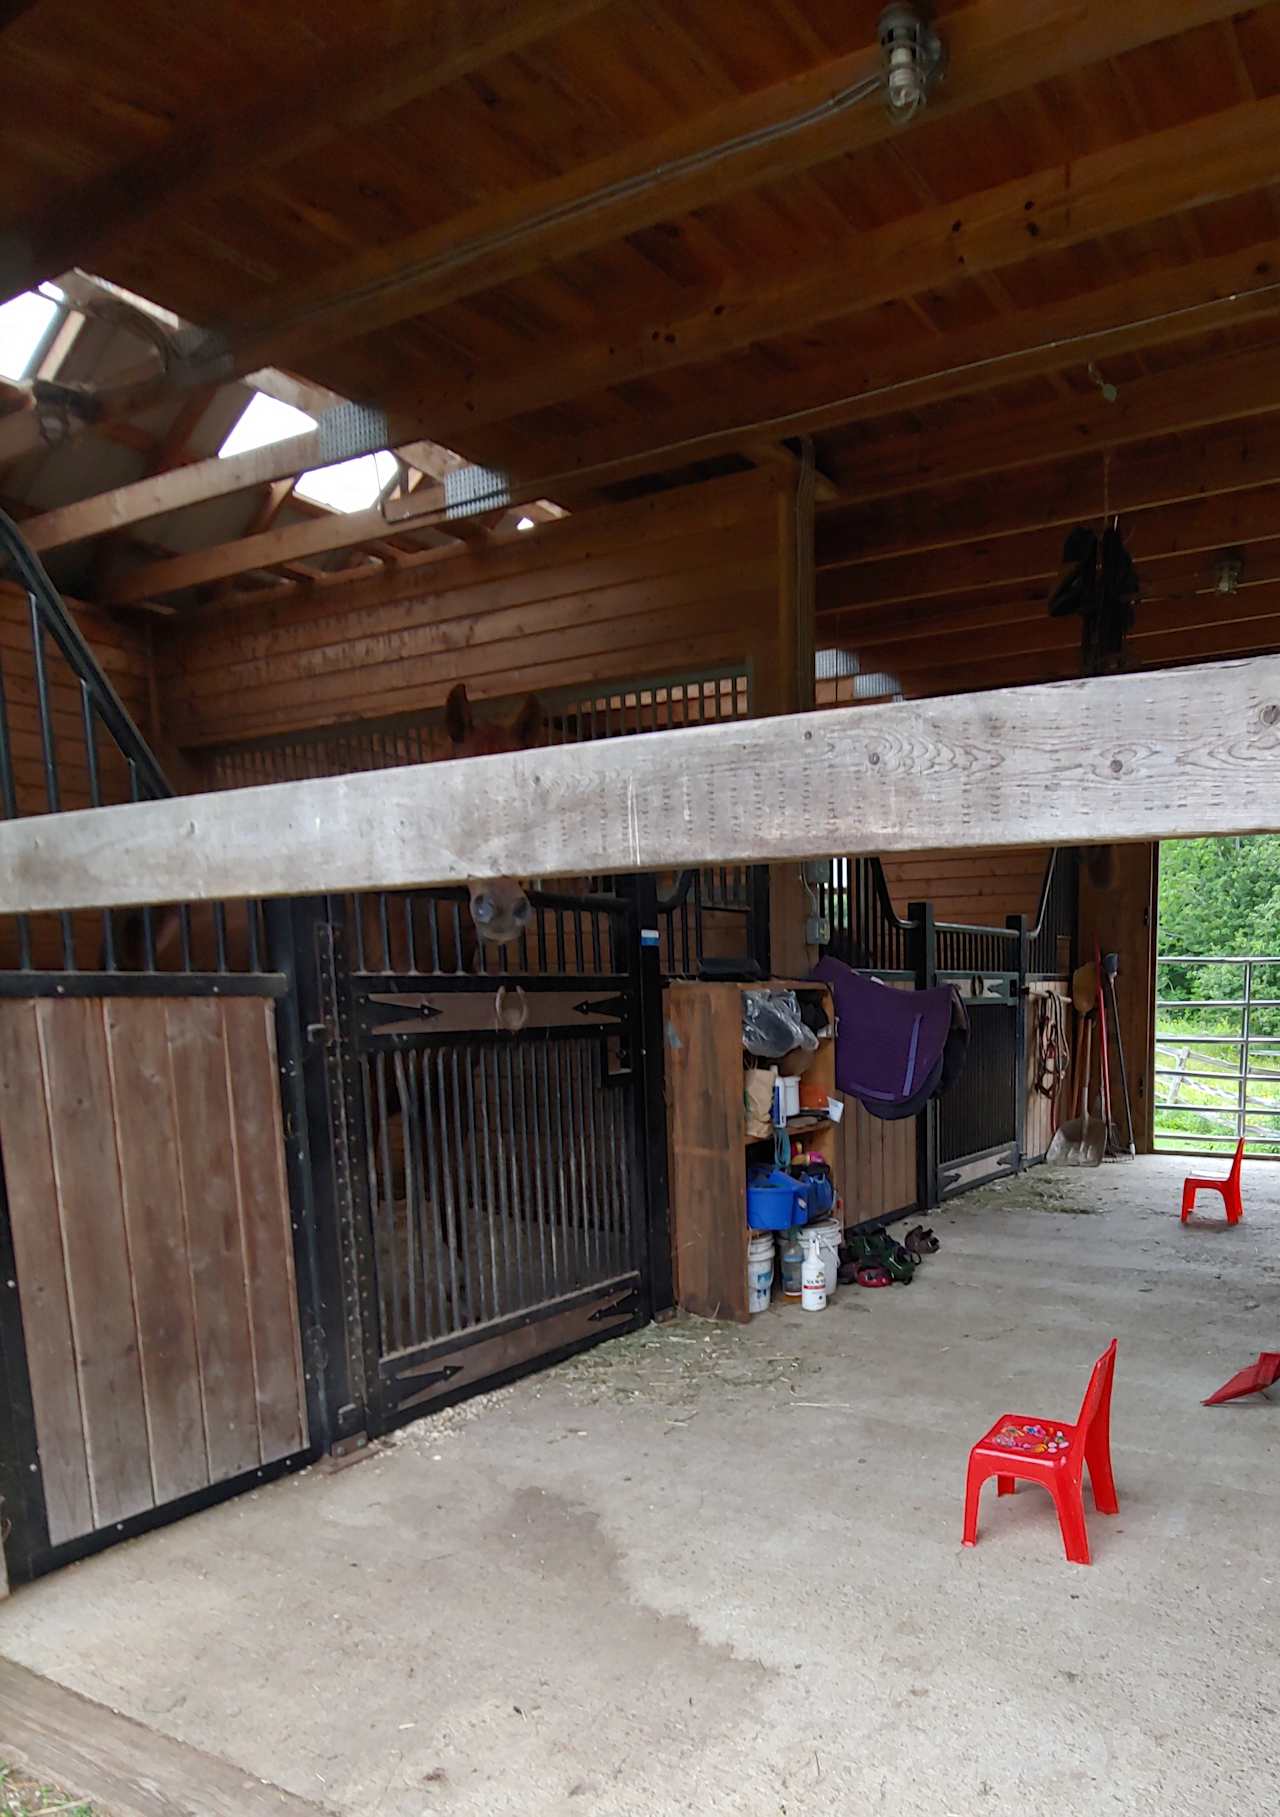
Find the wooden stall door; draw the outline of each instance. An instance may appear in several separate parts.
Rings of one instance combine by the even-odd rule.
[[[271,1004],[260,998],[115,998],[5,1000],[0,1003],[0,1140],[50,1547],[63,1544],[301,1451],[308,1443]]]

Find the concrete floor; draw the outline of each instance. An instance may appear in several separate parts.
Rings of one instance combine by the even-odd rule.
[[[1280,1167],[1247,1166],[1245,1224],[1178,1226],[1179,1163],[1156,1159],[1084,1176],[1037,1173],[963,1200],[933,1220],[945,1245],[908,1290],[845,1290],[822,1316],[779,1307],[742,1330],[683,1322],[652,1329],[407,1432],[380,1456],[338,1475],[308,1474],[123,1547],[20,1593],[0,1613],[0,1652],[333,1811],[370,1817],[825,1813],[977,1817],[986,1812],[1250,1817],[1280,1807],[1279,1403],[1203,1409],[1199,1400],[1263,1347],[1280,1347]],[[1120,1519],[1091,1518],[1094,1567],[1067,1565],[1047,1497],[984,1500],[981,1545],[959,1547],[967,1447],[1002,1410],[1073,1416],[1091,1363],[1113,1334],[1121,1338],[1113,1425]]]

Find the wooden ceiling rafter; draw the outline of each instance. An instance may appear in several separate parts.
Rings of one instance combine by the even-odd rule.
[[[1071,29],[1063,29],[1061,0],[976,0],[946,16],[946,30],[951,56],[949,80],[932,102],[929,117],[941,119],[1062,74],[1104,61],[1167,36],[1229,17],[1233,10],[1224,0],[1145,0],[1118,8],[1097,0],[1080,0],[1071,9]],[[532,394],[508,383],[507,374],[490,392],[462,395],[457,410],[457,440],[486,420],[499,420],[544,402],[578,394],[581,385],[612,384],[626,373],[606,356],[596,373],[583,353],[570,372],[554,360],[525,362],[524,382],[542,387]],[[834,78],[855,68],[847,59],[832,59],[801,76],[707,111],[680,132],[685,149],[707,148],[736,121],[744,129],[780,117],[782,109],[829,92]],[[710,198],[720,199],[728,192],[722,171],[700,167],[688,181],[698,184],[687,196],[661,187],[658,195],[626,199],[631,211],[620,224],[591,220],[594,236],[632,230],[643,220],[646,207],[659,221]],[[895,130],[880,107],[869,105],[847,117],[843,131],[829,144],[818,135],[796,147],[785,139],[785,168],[804,168],[825,156],[844,155],[860,142],[877,143]],[[433,394],[415,398],[402,423],[396,422],[394,439],[405,440],[421,434],[424,426],[447,442],[451,436],[436,419],[450,405]],[[634,173],[677,151],[670,132],[614,155],[616,168]],[[605,172],[599,164],[570,173],[556,193],[563,205],[567,194],[581,198]],[[685,358],[684,325],[646,322],[654,357],[661,361],[673,333]],[[528,188],[496,205],[503,221],[526,218],[536,195]],[[795,295],[788,290],[769,326],[776,333],[797,322]],[[729,187],[763,180],[773,168],[768,164],[744,168]],[[736,320],[735,308],[709,296],[706,312]],[[448,225],[451,246],[466,242],[467,227],[457,216]],[[543,243],[536,255],[538,265],[565,254],[558,244]],[[854,269],[863,257],[865,235],[850,243],[849,260]],[[331,273],[323,282],[344,293],[349,284]],[[291,332],[291,356],[298,352],[300,331]],[[824,273],[820,285],[828,299],[833,292]],[[784,157],[772,144],[760,156]],[[105,409],[115,408],[109,395],[102,400]],[[635,370],[652,370],[647,358]],[[368,255],[385,264],[388,254]],[[719,332],[727,332],[730,324],[720,321]],[[719,341],[704,356],[714,357]],[[747,340],[761,332],[757,323]]]
[[[1113,403],[1095,389],[1006,417],[995,437],[984,414],[969,427],[935,437],[918,435],[871,445],[855,462],[826,459],[822,496],[843,506],[875,500],[897,501],[921,490],[1066,459],[1082,460],[1086,448],[1097,460],[1096,492],[1100,509],[1103,455],[1109,450],[1271,412],[1280,390],[1280,349],[1250,349],[1183,366],[1173,384],[1165,374],[1154,374],[1124,387]],[[380,508],[272,530],[140,567],[121,579],[111,594],[112,604],[127,604],[224,579],[255,568],[355,547],[384,537],[395,522],[405,529],[419,523],[457,535],[460,527],[444,519],[443,489],[425,479],[413,494],[416,518],[403,500],[395,513]],[[1250,455],[1229,450],[1221,463],[1225,489],[1232,475],[1248,475]],[[514,493],[513,502],[541,495],[541,479]],[[1269,460],[1278,437],[1263,430],[1260,435]],[[826,531],[820,531],[820,548],[829,562],[832,546]],[[794,465],[790,450],[778,447],[777,460]],[[1117,501],[1134,499],[1118,480]],[[1064,505],[1068,515],[1079,515],[1078,501]],[[768,450],[755,449],[756,457],[771,458]]]
[[[797,272],[787,267],[710,290],[680,317],[615,319],[606,339],[572,347],[562,358],[523,363],[519,370],[484,372],[433,411],[434,435],[465,445],[468,432],[631,382],[683,369],[706,367],[753,346],[984,273],[1016,266],[1035,253],[1068,248],[1256,189],[1275,179],[1280,103],[1279,95],[1267,102],[1231,108],[1174,129],[1130,140],[1076,161],[999,184],[936,208],[917,211],[853,237]],[[546,472],[575,464],[566,451],[551,449]],[[598,463],[589,436],[578,436],[582,466]],[[428,399],[406,399],[401,407],[408,416],[424,414]],[[648,423],[636,432],[660,440],[661,427]]]
[[[387,328],[732,196],[887,140],[901,129],[874,97],[840,108],[832,105],[880,73],[880,50],[875,43],[785,81],[711,108],[690,122],[540,185],[533,185],[392,245],[375,249],[271,298],[263,313],[220,326],[231,348],[257,347],[264,360],[285,343],[295,355]],[[975,0],[946,15],[947,79],[930,101],[929,119],[957,114],[1094,63],[1111,60],[1156,39],[1228,17],[1237,9],[1226,0],[1133,0],[1121,8],[1101,0],[1078,0],[1067,27],[1061,0]],[[813,115],[812,124],[786,132],[787,123]]]
[[[838,397],[804,371],[755,378],[751,397],[758,421],[744,426],[741,407],[713,428],[718,402],[707,403],[693,386],[686,402],[651,416],[648,449],[637,453],[634,425],[592,436],[586,473],[611,480],[651,471],[659,460],[686,463],[744,449],[757,438],[820,434],[1054,373],[1067,364],[1105,360],[1200,337],[1215,330],[1268,320],[1280,312],[1280,240],[1267,240],[1193,265],[1163,268],[1056,301],[991,318],[942,338],[933,327],[929,339],[913,337],[878,347],[839,369]],[[822,397],[817,403],[796,402],[812,387]],[[848,319],[856,339],[858,317]]]
[[[354,46],[349,40],[290,70],[287,83],[239,110],[220,108],[201,126],[172,134],[157,147],[53,200],[45,216],[26,229],[24,246],[8,248],[0,266],[0,292],[7,298],[71,267],[97,260],[122,232],[142,221],[234,188],[270,167],[315,151],[346,129],[385,117],[441,88],[598,10],[606,0],[439,0],[430,10],[410,10],[408,27],[390,39],[382,32]]]
[[[1097,388],[1017,411],[1001,412],[998,436],[982,416],[969,415],[961,425],[883,439],[844,459],[827,450],[829,470],[843,501],[852,504],[1005,472],[1093,451],[1101,462],[1107,450],[1273,412],[1280,394],[1280,343],[1273,347],[1252,347],[1159,372],[1118,387],[1114,400]]]

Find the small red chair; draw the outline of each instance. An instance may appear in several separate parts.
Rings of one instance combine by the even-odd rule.
[[[1110,1454],[1110,1409],[1117,1345],[1115,1339],[1095,1363],[1077,1422],[1073,1425],[1006,1413],[971,1450],[967,1476],[963,1539],[965,1546],[977,1545],[979,1493],[988,1477],[996,1475],[998,1496],[1015,1493],[1017,1477],[1039,1483],[1048,1489],[1056,1505],[1068,1561],[1088,1565],[1091,1561],[1083,1498],[1083,1472],[1087,1463],[1096,1511],[1113,1516],[1119,1512]]]
[[[1188,1175],[1184,1182],[1181,1211],[1181,1222],[1185,1223],[1193,1210],[1197,1194],[1202,1191],[1211,1191],[1221,1194],[1225,1205],[1227,1223],[1233,1225],[1241,1220],[1243,1214],[1241,1179],[1245,1141],[1242,1137],[1238,1142],[1229,1174],[1225,1178]]]

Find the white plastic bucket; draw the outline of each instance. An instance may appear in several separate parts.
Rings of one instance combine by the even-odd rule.
[[[750,1313],[755,1314],[767,1310],[771,1302],[774,1272],[774,1239],[770,1232],[754,1238],[749,1242],[747,1268],[748,1306]]]
[[[804,1251],[801,1275],[801,1302],[804,1310],[821,1310],[827,1306],[826,1262],[820,1240],[816,1233],[806,1230],[802,1236]]]
[[[840,1221],[833,1216],[806,1226],[805,1236],[819,1244],[823,1258],[828,1296],[834,1293],[838,1284],[839,1248],[843,1233]]]

